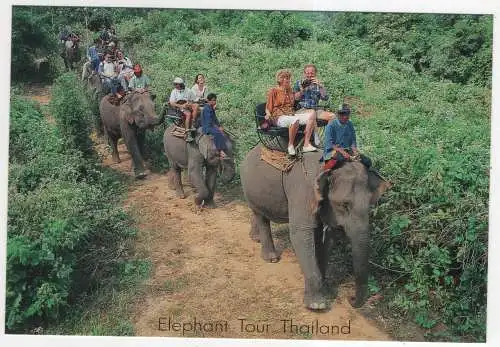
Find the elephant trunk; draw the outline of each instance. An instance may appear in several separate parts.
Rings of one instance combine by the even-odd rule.
[[[154,116],[153,119],[152,123],[151,123],[153,127],[162,124],[164,122],[165,116],[164,114],[160,114],[159,116]]]
[[[352,247],[352,254],[354,274],[356,286],[356,294],[351,303],[353,307],[361,307],[364,303],[367,297],[368,291],[367,289],[369,260],[369,227],[368,222],[364,223],[357,223],[354,225],[345,226],[345,230],[351,241]]]
[[[222,183],[224,184],[228,184],[234,177],[236,172],[234,160],[233,158],[229,159],[225,159],[221,161],[221,173],[220,178]]]

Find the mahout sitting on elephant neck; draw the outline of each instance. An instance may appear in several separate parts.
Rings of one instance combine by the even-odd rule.
[[[176,125],[172,125],[164,131],[164,139],[165,153],[168,159],[170,165],[169,174],[169,187],[176,190],[176,195],[181,198],[186,197],[181,180],[181,173],[182,169],[187,169],[191,184],[196,188],[197,195],[195,199],[196,206],[215,207],[213,199],[215,193],[217,174],[219,170],[222,172],[221,177],[223,183],[227,183],[235,176],[235,168],[234,157],[235,143],[233,139],[229,137],[226,138],[226,145],[228,149],[229,160],[221,160],[210,137],[206,135],[201,136],[199,133],[193,142],[187,142],[180,138],[173,135],[172,131]]]
[[[102,122],[104,126],[104,133],[111,147],[113,160],[115,162],[120,162],[117,146],[118,139],[123,137],[124,141],[131,156],[135,175],[136,178],[143,178],[146,176],[143,158],[144,156],[145,130],[153,127],[162,123],[164,119],[164,115],[157,116],[155,112],[155,106],[149,92],[140,93],[138,92],[133,92],[123,97],[123,103],[119,106],[111,104],[106,97],[102,98],[99,106]]]
[[[252,239],[261,241],[261,257],[266,261],[275,262],[279,260],[279,255],[275,248],[271,233],[270,222],[289,224],[290,239],[305,279],[304,303],[307,308],[314,310],[325,310],[328,304],[324,286],[328,260],[332,245],[332,233],[322,233],[326,225],[328,230],[336,230],[341,227],[350,240],[352,247],[354,274],[356,285],[356,297],[350,303],[355,307],[361,306],[366,298],[367,290],[369,238],[369,206],[383,193],[386,182],[369,171],[360,162],[348,162],[336,170],[321,173],[320,153],[308,153],[286,173],[277,169],[260,159],[261,145],[250,150],[241,164],[240,174],[244,195],[253,214],[250,235]]]

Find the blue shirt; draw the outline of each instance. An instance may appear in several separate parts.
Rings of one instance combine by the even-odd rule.
[[[354,147],[357,147],[356,139],[356,135],[354,127],[350,120],[343,124],[337,119],[335,119],[326,126],[325,135],[325,145],[323,155],[323,159],[328,159],[330,154],[333,150],[334,146],[336,146],[347,149]]]
[[[305,88],[304,92],[298,104],[303,108],[315,109],[318,108],[319,100],[328,100],[329,96],[323,88],[324,95],[322,96],[320,91],[320,87],[316,84],[312,84]],[[294,84],[293,91],[296,92],[300,91],[301,87],[301,81],[299,80]]]
[[[215,112],[211,105],[208,104],[203,108],[201,116],[202,130],[204,134],[209,134],[211,129],[215,127],[219,127],[220,125]]]
[[[98,52],[98,51],[95,45],[93,45],[88,48],[87,55],[90,59],[90,61],[99,59]]]

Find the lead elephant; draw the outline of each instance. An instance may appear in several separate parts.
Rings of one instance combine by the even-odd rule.
[[[104,134],[104,130],[101,118],[99,114],[99,102],[105,95],[102,83],[100,78],[97,73],[89,72],[84,78],[84,82],[86,86],[86,91],[88,98],[90,102],[92,114],[94,115],[94,125],[97,135],[101,138]]]
[[[145,130],[153,127],[162,123],[165,116],[157,116],[155,112],[155,105],[149,93],[132,92],[124,97],[122,104],[118,106],[109,102],[107,96],[102,98],[99,107],[101,118],[104,128],[104,132],[112,149],[113,162],[120,162],[117,146],[118,139],[122,137],[132,158],[133,167],[136,178],[143,178],[146,176],[143,159],[144,153]]]
[[[217,174],[218,170],[222,171],[221,178],[223,183],[227,183],[235,176],[234,149],[234,141],[228,137],[226,142],[228,158],[221,160],[215,148],[211,139],[205,135],[194,141],[188,143],[183,139],[173,135],[172,131],[176,125],[171,125],[164,133],[164,143],[165,153],[168,159],[170,167],[169,174],[169,186],[176,191],[177,197],[184,198],[185,196],[181,180],[181,170],[187,168],[190,182],[196,190],[195,204],[199,207],[203,206],[210,207],[215,207],[213,199],[215,191]]]
[[[305,153],[301,162],[296,162],[289,172],[283,173],[261,160],[261,147],[257,146],[248,153],[241,165],[240,174],[243,190],[249,206],[253,212],[252,221],[251,238],[261,242],[261,255],[264,260],[272,262],[278,261],[279,257],[275,249],[270,228],[270,221],[278,223],[289,223],[290,239],[305,278],[304,303],[308,309],[319,310],[327,308],[327,300],[324,293],[324,282],[328,259],[332,245],[332,231],[342,227],[351,241],[354,273],[356,285],[356,296],[350,300],[352,306],[360,307],[366,299],[367,289],[369,241],[369,203],[374,203],[387,187],[388,183],[372,172],[367,170],[360,162],[349,162],[337,169],[320,172],[320,153]]]

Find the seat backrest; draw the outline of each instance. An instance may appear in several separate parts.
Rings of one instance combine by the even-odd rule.
[[[256,111],[255,109],[256,115],[256,116],[260,118],[260,117],[264,118],[265,116],[265,111],[266,103],[261,103],[256,106]]]
[[[266,103],[260,103],[262,104],[258,104],[255,109],[255,117],[257,129],[258,128],[262,127],[261,126],[265,121],[265,111]]]

